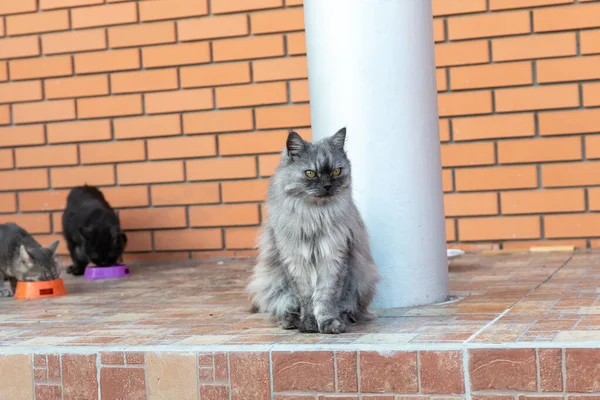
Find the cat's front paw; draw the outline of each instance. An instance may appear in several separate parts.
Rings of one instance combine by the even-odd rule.
[[[336,318],[332,318],[322,322],[320,328],[319,326],[319,331],[324,334],[338,334],[346,332],[346,325]]]
[[[80,276],[84,274],[85,270],[85,268],[80,268],[74,265],[72,265],[67,268],[66,272],[74,276]]]
[[[12,289],[5,287],[1,288],[0,289],[0,298],[6,298],[13,297],[13,293]]]
[[[298,330],[303,333],[315,333],[319,331],[318,327],[317,322],[314,316],[310,315],[312,316],[306,316],[302,318],[298,327]]]
[[[279,322],[279,326],[283,329],[289,330],[293,329],[297,329],[300,325],[300,318],[298,314],[294,314],[290,313],[281,318]]]

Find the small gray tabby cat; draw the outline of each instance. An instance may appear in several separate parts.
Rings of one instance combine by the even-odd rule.
[[[19,226],[13,223],[0,224],[0,297],[11,297],[14,293],[17,281],[45,281],[58,279],[59,275],[58,265],[55,255],[60,241],[56,241],[48,248],[43,248],[29,233]],[[9,279],[11,286],[6,286],[4,279]]]
[[[351,166],[344,149],[346,133],[345,127],[331,137],[312,143],[304,141],[296,132],[290,132],[278,167],[270,183],[266,203],[268,217],[259,240],[259,258],[248,287],[254,311],[270,312],[283,329],[298,329],[302,332],[318,332],[332,334],[344,332],[348,324],[371,319],[368,308],[374,296],[379,274],[371,255],[367,231],[351,194]]]

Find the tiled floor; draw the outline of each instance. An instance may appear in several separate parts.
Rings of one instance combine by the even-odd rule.
[[[265,315],[249,314],[244,285],[253,263],[247,260],[133,267],[133,276],[121,280],[91,281],[65,276],[68,296],[40,301],[0,300],[0,399],[71,400],[93,399],[294,400],[530,400],[542,396],[557,400],[576,400],[576,393],[600,393],[600,253],[557,253],[500,256],[466,255],[450,263],[451,290],[457,301],[425,307],[377,311],[381,315],[373,324],[354,327],[346,334],[331,336],[284,331],[274,327]]]
[[[62,297],[38,301],[0,300],[0,346],[112,346],[135,345],[164,346],[275,344],[441,344],[587,341],[600,339],[600,254],[591,253],[575,254],[558,254],[495,256],[467,255],[453,261],[450,266],[451,292],[459,300],[447,304],[407,309],[377,310],[380,318],[373,324],[354,327],[347,333],[339,336],[307,335],[275,328],[264,314],[249,314],[244,286],[253,263],[249,260],[132,267],[133,276],[120,280],[92,281],[64,276],[69,295]]]

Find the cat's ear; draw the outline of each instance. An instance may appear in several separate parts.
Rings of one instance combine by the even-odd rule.
[[[288,155],[292,157],[298,155],[304,151],[306,145],[304,141],[299,134],[293,131],[290,131],[287,139],[286,144]]]
[[[48,250],[53,254],[51,255],[55,255],[60,243],[57,239],[56,241],[51,244],[48,248]]]
[[[88,240],[92,238],[93,227],[81,227],[79,231],[83,238],[88,239]]]
[[[20,245],[19,250],[20,259],[21,259],[23,263],[27,264],[31,264],[32,262],[31,256],[27,250],[24,245]]]
[[[346,128],[344,127],[331,137],[331,143],[338,149],[343,151],[346,138]]]

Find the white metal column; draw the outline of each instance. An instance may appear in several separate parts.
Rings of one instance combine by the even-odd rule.
[[[342,127],[347,126],[347,148],[353,167],[354,197],[369,229],[373,254],[383,277],[374,306],[381,308],[406,307],[444,301],[448,295],[448,276],[438,123],[431,0],[305,0],[305,16],[313,139],[317,140],[331,135]]]

